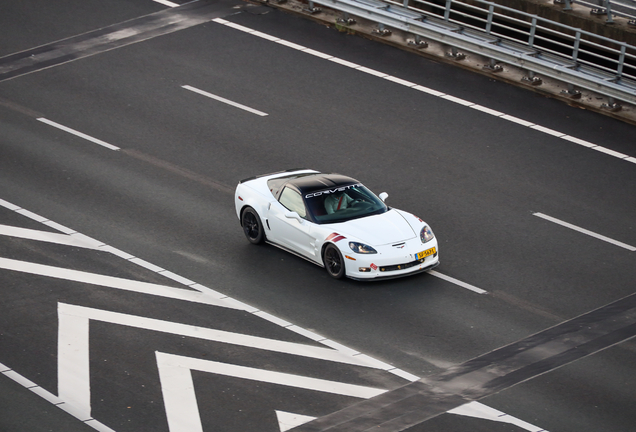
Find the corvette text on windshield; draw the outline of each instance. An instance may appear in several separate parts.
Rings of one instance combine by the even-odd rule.
[[[330,194],[338,192],[342,192],[349,189],[357,187],[362,187],[364,186],[360,183],[356,184],[341,187],[333,189],[329,189],[315,192],[305,195],[306,200],[307,199],[312,197],[316,197],[325,194]]]

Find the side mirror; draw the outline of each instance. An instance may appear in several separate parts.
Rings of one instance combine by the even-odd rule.
[[[389,193],[383,192],[379,194],[379,198],[384,202],[385,202],[389,195],[387,194]]]

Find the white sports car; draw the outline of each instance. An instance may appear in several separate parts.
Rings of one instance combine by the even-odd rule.
[[[306,259],[325,268],[330,276],[337,279],[344,277],[361,280],[399,277],[429,270],[439,265],[437,241],[430,227],[421,219],[409,213],[385,206],[384,201],[388,196],[385,192],[377,197],[357,180],[338,174],[325,174],[313,170],[297,169],[249,178],[239,182],[235,192],[236,212],[248,240],[254,244],[267,242]]]

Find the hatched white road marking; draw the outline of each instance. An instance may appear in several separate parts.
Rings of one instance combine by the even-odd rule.
[[[170,354],[160,352],[156,352],[156,356],[162,391],[170,432],[203,432],[191,372],[193,370],[244,379],[347,396],[367,399],[383,393],[387,390],[331,381],[272,371]]]
[[[62,303],[58,303],[58,395],[61,400],[67,401],[75,407],[78,418],[91,419],[91,406],[89,328],[90,320],[188,337],[333,362],[379,369],[385,365],[366,356],[352,356],[332,349],[259,337],[138,316]],[[157,360],[161,376],[161,383],[167,415],[177,420],[169,421],[171,432],[197,430],[197,428],[185,429],[181,427],[173,429],[173,424],[190,426],[197,406],[190,374],[192,369],[242,378],[356,397],[369,398],[386,391],[367,387],[257,369],[161,353],[157,353]],[[196,419],[200,418],[196,410]]]
[[[245,308],[228,298],[220,299],[198,291],[193,291],[145,282],[98,274],[28,262],[9,259],[0,257],[0,269],[4,269],[43,276],[123,290],[200,303],[242,310]]]
[[[58,380],[61,384],[60,395],[64,394],[65,398],[55,396],[0,363],[0,372],[8,376],[51,403],[57,406],[100,432],[115,432],[95,419],[90,418],[90,374],[88,362],[89,335],[88,330],[89,320],[97,318],[97,314],[85,316],[81,313],[93,309],[76,306],[58,304],[58,357],[66,359],[61,366],[58,362]],[[334,350],[327,350],[317,347],[309,347],[310,351],[324,354],[329,351],[326,360],[358,365],[380,369],[410,381],[417,381],[419,377],[380,361],[309,331],[196,283],[188,286],[200,292],[194,292],[148,283],[136,287],[155,288],[145,294],[156,295],[241,309],[289,330],[306,336]],[[158,273],[189,285],[192,281],[162,269],[117,249],[95,240],[4,200],[0,199],[1,206],[58,230],[70,236],[76,234],[85,241],[117,256],[148,268],[156,268]],[[99,311],[107,314],[101,318],[112,319],[116,318],[123,319],[119,324],[128,325],[126,317],[132,317],[133,322],[150,326],[158,324],[156,331],[174,330],[178,327],[183,331],[185,325],[104,311]],[[26,268],[32,273],[35,269],[44,271],[46,275],[57,274],[65,269],[0,258],[0,262],[15,269]],[[277,411],[281,432],[310,421],[312,417]],[[113,288],[123,289],[119,285],[128,286],[126,282],[140,282],[70,270],[72,274],[82,280],[96,278],[104,282],[108,281],[117,282]],[[485,291],[439,273],[433,272],[437,276],[480,292]],[[39,233],[35,232],[8,230],[38,240],[45,241]],[[196,333],[196,337],[201,336],[201,328],[190,326],[189,333]],[[71,376],[75,366],[80,368],[78,376]],[[513,424],[529,424],[519,420]],[[217,301],[224,299],[218,305],[209,299]],[[460,410],[454,414],[465,415]],[[59,237],[48,237],[57,239],[66,242]],[[192,294],[192,299],[184,297]]]
[[[280,431],[285,432],[296,427],[309,422],[317,418],[309,416],[297,414],[277,410],[276,413],[279,424]]]
[[[447,413],[453,414],[478,418],[515,425],[530,432],[547,432],[546,430],[514,417],[478,402],[471,402],[451,410]]]
[[[558,219],[541,213],[534,213],[533,215],[552,222],[587,235],[631,251],[636,251],[636,247],[627,244],[599,234]]]
[[[68,234],[61,234],[44,231],[28,229],[4,225],[0,225],[0,235],[8,236],[25,239],[54,243],[62,245],[72,246],[91,249],[97,249],[104,244],[78,233]]]

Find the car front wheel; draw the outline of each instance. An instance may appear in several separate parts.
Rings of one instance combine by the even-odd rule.
[[[345,267],[343,259],[341,254],[337,247],[332,244],[326,246],[323,256],[323,260],[325,267],[327,271],[330,276],[336,279],[341,279],[345,274]]]
[[[262,243],[265,237],[262,224],[258,215],[254,209],[248,206],[242,213],[241,222],[246,238],[253,244],[257,244]]]

